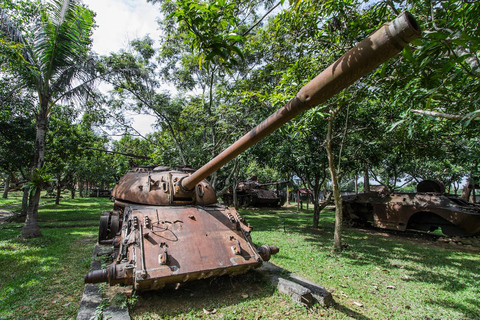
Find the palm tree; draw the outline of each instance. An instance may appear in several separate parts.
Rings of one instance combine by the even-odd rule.
[[[28,206],[26,221],[21,233],[22,237],[36,237],[41,235],[37,220],[38,208],[43,180],[42,176],[46,146],[45,141],[50,109],[61,100],[86,97],[92,87],[94,76],[93,60],[89,56],[93,23],[93,14],[77,0],[52,0],[32,3],[33,11],[28,11],[32,18],[23,29],[13,21],[16,16],[0,8],[0,64],[4,70],[15,75],[19,82],[21,87],[33,90],[39,96],[35,107],[36,121],[36,131],[34,161],[31,178],[33,186]]]

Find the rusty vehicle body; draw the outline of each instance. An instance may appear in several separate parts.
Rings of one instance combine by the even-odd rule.
[[[379,228],[402,231],[409,229],[424,231],[433,231],[439,228],[448,236],[472,236],[480,234],[480,206],[466,201],[456,196],[445,194],[443,183],[431,180],[425,180],[418,184],[416,193],[367,192],[356,195],[342,197],[344,219],[363,224],[367,223]]]
[[[265,188],[271,186],[277,186],[288,183],[287,181],[283,181],[266,183],[261,184],[256,181],[256,179],[247,179],[249,180],[238,183],[236,190],[237,197],[239,206],[250,207],[280,207],[285,203],[286,199],[278,190]],[[233,188],[230,188],[222,197],[223,203],[227,205],[234,205],[234,200]]]
[[[90,190],[89,197],[109,197],[113,194],[112,193],[110,190],[106,189],[97,188],[93,188],[91,189]]]
[[[112,244],[116,258],[106,269],[91,271],[84,277],[87,283],[107,282],[112,285],[117,284],[133,285],[136,290],[158,289],[168,285],[178,285],[186,281],[201,279],[224,274],[235,275],[257,267],[278,251],[278,247],[266,245],[256,247],[249,236],[252,228],[244,223],[236,210],[218,204],[215,192],[210,184],[204,179],[244,151],[267,136],[300,113],[325,101],[382,63],[395,56],[412,40],[420,36],[420,29],[414,18],[408,12],[404,13],[362,41],[300,90],[296,97],[201,168],[197,170],[183,167],[172,170],[163,166],[137,168],[127,173],[117,184],[112,195],[115,201],[113,210],[105,212],[100,221],[99,243]]]

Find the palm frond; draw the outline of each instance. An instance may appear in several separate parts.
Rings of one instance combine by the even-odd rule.
[[[74,98],[80,102],[88,96],[93,89],[95,83],[98,78],[96,68],[95,59],[92,56],[84,61],[80,61],[63,69],[52,81],[50,87],[52,98],[56,100],[53,103],[60,100],[68,100]]]

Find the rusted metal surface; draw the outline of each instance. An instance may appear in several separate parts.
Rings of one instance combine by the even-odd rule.
[[[283,205],[286,199],[276,190],[264,188],[268,186],[285,184],[288,181],[271,182],[262,184],[258,183],[256,179],[249,179],[246,181],[237,184],[236,192],[239,206],[265,207],[270,206],[275,207],[279,207]],[[227,205],[233,205],[233,190],[231,187],[222,197],[223,202]]]
[[[250,238],[251,227],[245,224],[235,210],[216,204],[216,196],[211,186],[203,179],[245,150],[303,111],[321,103],[400,51],[408,42],[419,36],[420,31],[414,19],[408,13],[404,13],[359,44],[302,89],[294,99],[199,170],[183,167],[172,170],[166,167],[147,167],[137,168],[126,174],[119,182],[112,193],[115,200],[114,209],[103,214],[99,232],[99,243],[109,243],[114,247],[115,261],[105,269],[91,272],[84,278],[87,283],[107,282],[112,285],[117,284],[133,285],[136,290],[160,289],[166,285],[226,274],[234,275],[258,267],[272,255],[278,252],[278,247],[266,245],[256,247]]]
[[[205,181],[199,182],[194,190],[183,190],[178,186],[178,182],[190,174],[184,171],[173,171],[167,167],[159,166],[148,169],[144,168],[135,168],[122,177],[114,189],[113,196],[116,199],[123,199],[133,203],[149,205],[204,205],[213,204],[217,202],[215,193],[212,187]]]
[[[121,240],[118,245],[116,261],[106,269],[88,273],[85,279],[87,283],[107,282],[111,284],[123,284],[132,285],[137,290],[153,290],[162,288],[166,285],[227,274],[236,275],[257,267],[278,251],[277,247],[264,245],[258,248],[253,245],[250,236],[251,228],[243,223],[238,213],[232,208],[216,205],[203,207],[197,206],[150,206],[129,204],[124,207],[123,216],[123,225],[116,238]],[[108,230],[118,228],[118,220],[115,226],[109,225]]]
[[[452,236],[471,236],[480,234],[480,206],[465,201],[458,197],[445,194],[443,184],[430,180],[418,185],[418,193],[379,193],[373,192],[365,193],[354,196],[343,196],[343,209],[344,217],[355,222],[369,223],[376,227],[386,229],[403,231],[410,229],[425,231],[433,231],[440,227],[444,234]]]
[[[396,55],[411,41],[420,36],[420,28],[415,20],[408,12],[404,12],[390,23],[385,25],[353,48],[306,85],[297,93],[296,97],[217,156],[190,176],[182,181],[182,187],[187,190],[194,188],[196,184],[214,172],[244,151],[264,138],[299,114],[322,103],[354,82],[378,66]]]

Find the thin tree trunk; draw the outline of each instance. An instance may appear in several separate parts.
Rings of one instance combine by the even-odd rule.
[[[39,172],[43,166],[44,162],[46,141],[45,141],[47,129],[47,123],[48,97],[40,96],[41,105],[36,118],[36,137],[35,142],[34,165],[32,176],[32,181],[37,181],[37,185],[35,188],[34,193],[30,198],[25,223],[22,229],[21,236],[23,238],[28,238],[41,236],[41,234],[37,219],[39,203],[42,184],[41,179],[39,176]]]
[[[300,195],[300,191],[298,189],[297,191],[297,214],[299,211]]]
[[[8,197],[9,187],[12,175],[12,173],[10,172],[8,172],[5,182],[4,186],[3,199],[7,199]]]
[[[55,205],[59,205],[61,193],[61,184],[58,180],[56,188],[56,194]]]
[[[239,205],[237,189],[238,181],[236,177],[234,180],[234,182],[232,188],[232,197],[233,204],[236,210],[237,208],[238,210],[238,205]]]
[[[475,194],[476,187],[476,183],[475,179],[472,179],[472,203],[476,203],[476,192]]]
[[[28,207],[29,193],[30,189],[28,186],[24,185],[22,189],[23,189],[22,206],[21,212],[21,216],[25,217],[26,219]]]
[[[355,179],[354,184],[355,194],[358,195],[358,175],[359,174],[355,173]]]
[[[370,192],[369,175],[369,170],[367,166],[365,166],[364,175],[364,192]]]
[[[83,193],[84,187],[84,183],[80,181],[79,184],[79,194],[80,198],[83,198],[84,197]]]
[[[286,197],[287,205],[291,204],[290,203],[290,195],[288,183],[287,182],[286,189]],[[287,174],[287,181],[291,180],[288,178],[290,177],[288,173]]]
[[[335,168],[333,155],[331,148],[332,143],[333,117],[330,117],[328,125],[328,131],[325,146],[327,153],[330,174],[331,176],[333,193],[335,205],[335,219],[334,242],[334,250],[338,251],[342,251],[342,243],[341,236],[343,219],[342,214],[342,201],[338,181],[338,175]]]
[[[470,185],[472,180],[470,175],[464,187],[463,188],[462,195],[462,199],[463,199],[468,202],[470,201],[470,196],[471,190]]]

